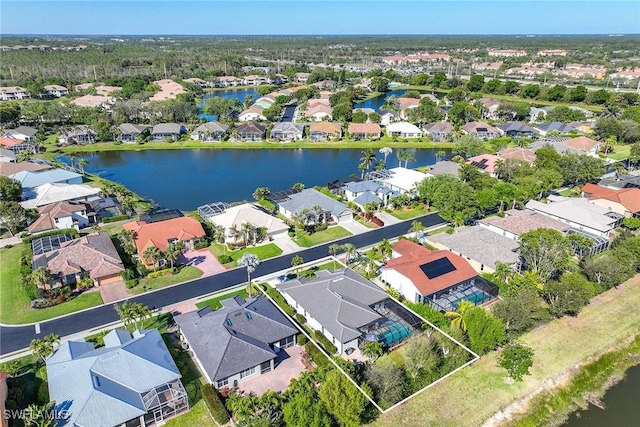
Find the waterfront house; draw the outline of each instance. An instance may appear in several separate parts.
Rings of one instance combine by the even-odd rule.
[[[422,136],[422,131],[416,126],[410,123],[406,122],[397,122],[389,124],[386,128],[387,135],[391,137],[410,138],[418,138]]]
[[[452,175],[458,177],[461,166],[459,163],[451,161],[440,161],[430,167],[426,173],[427,177],[431,177],[439,175]]]
[[[399,192],[395,191],[384,185],[374,181],[369,180],[365,181],[352,181],[348,182],[340,189],[340,193],[344,194],[348,201],[352,202],[359,206],[362,210],[368,204],[375,203],[382,205],[386,205],[389,199],[399,195]]]
[[[241,229],[243,224],[248,223],[254,228],[264,228],[266,232],[266,236],[270,239],[288,236],[289,226],[280,219],[269,214],[252,204],[242,204],[225,208],[223,212],[219,214],[208,216],[207,219],[214,224],[224,228],[225,232],[225,241],[228,243],[235,243],[242,240],[242,237],[236,232]]]
[[[230,126],[213,121],[201,125],[195,128],[191,135],[191,139],[195,140],[199,140],[203,142],[213,142],[222,141],[223,137],[227,132],[229,127]]]
[[[247,122],[238,125],[235,130],[236,136],[236,141],[260,141],[265,138],[266,130],[266,126],[259,123],[251,122]]]
[[[309,129],[309,139],[314,142],[323,141],[333,140],[341,138],[342,133],[342,128],[340,124],[329,122],[321,122],[319,123],[314,123],[310,124]]]
[[[316,121],[321,121],[332,120],[333,109],[328,105],[320,103],[309,103],[305,111],[305,118],[310,119]]]
[[[174,142],[179,140],[182,134],[186,132],[187,128],[183,124],[175,123],[162,123],[160,124],[154,125],[150,134],[150,141],[163,142],[170,138]]]
[[[381,110],[377,113],[380,115],[380,124],[383,126],[388,126],[389,124],[400,120],[400,116],[394,111],[390,110]]]
[[[51,231],[57,229],[63,229],[74,228],[78,230],[88,227],[92,223],[96,223],[96,215],[91,206],[88,202],[68,202],[64,201],[54,203],[37,208],[39,217],[27,227],[30,234],[36,234]]]
[[[432,251],[408,240],[401,239],[393,247],[392,252],[393,258],[384,265],[381,270],[381,281],[400,292],[403,297],[412,302],[422,302],[439,311],[455,311],[461,300],[469,300],[478,305],[496,298],[498,293],[497,287],[478,276],[478,274],[465,259],[449,251],[443,250]]]
[[[25,141],[17,138],[4,136],[0,138],[0,146],[6,149],[11,151],[17,155],[23,152],[31,153],[36,154],[38,150],[37,142]]]
[[[296,82],[305,83],[306,83],[310,75],[310,73],[298,72],[297,74],[296,72],[294,77]]]
[[[60,85],[45,85],[44,87],[44,91],[43,96],[46,97],[53,98],[51,97],[55,97],[57,98],[65,96],[69,94],[69,90],[65,87]]]
[[[13,175],[22,171],[36,171],[45,170],[51,167],[50,165],[46,164],[28,162],[0,162],[0,176],[9,176]]]
[[[221,87],[228,87],[241,86],[243,83],[243,79],[238,78],[234,76],[220,76],[222,77],[218,77],[216,82],[216,86]]]
[[[380,139],[382,131],[379,124],[375,123],[351,123],[348,127],[349,136],[351,140],[374,139]]]
[[[514,138],[532,138],[537,130],[523,123],[519,122],[506,122],[506,123],[495,126],[500,134]]]
[[[20,126],[13,129],[9,129],[4,132],[4,137],[12,138],[21,140],[25,142],[32,142],[32,143],[36,142],[38,130],[32,127],[26,126]]]
[[[290,122],[281,122],[274,125],[270,133],[270,139],[280,141],[292,141],[299,140],[303,139],[304,129],[304,125],[297,124]]]
[[[7,100],[24,99],[29,98],[29,94],[24,87],[10,86],[12,87],[0,87],[0,100]]]
[[[499,133],[497,129],[485,123],[481,122],[470,122],[463,125],[461,129],[463,133],[471,135],[481,139],[493,139],[499,137]]]
[[[11,150],[6,149],[4,148],[0,148],[0,163],[11,163],[16,162],[17,158],[16,154]]]
[[[271,80],[266,76],[262,75],[248,75],[243,78],[243,84],[246,85],[256,85],[254,86],[261,85],[270,84]]]
[[[123,224],[124,229],[133,231],[135,235],[135,243],[138,257],[147,265],[151,265],[151,263],[145,260],[144,253],[147,248],[154,247],[161,251],[165,251],[169,244],[178,241],[182,241],[186,251],[195,249],[195,245],[204,239],[206,235],[201,223],[193,218],[189,217],[178,217],[172,219],[150,223],[139,221],[135,221]],[[161,259],[159,263],[161,266],[164,262]]]
[[[402,167],[396,167],[387,170],[379,171],[373,173],[371,178],[400,194],[415,193],[419,184],[427,178],[426,174],[419,171]]]
[[[309,222],[314,222],[318,221],[322,222],[331,221],[338,223],[348,221],[353,219],[353,212],[344,204],[314,189],[305,189],[300,192],[288,196],[286,200],[278,202],[279,212],[289,219],[293,219],[293,215],[298,215],[304,212],[309,212],[314,218],[308,217]],[[322,212],[315,212],[315,206],[319,206]]]
[[[123,263],[109,235],[105,232],[101,232],[84,236],[77,239],[61,243],[60,247],[51,251],[40,254],[34,254],[32,262],[33,269],[44,267],[52,274],[52,280],[44,288],[74,285],[87,276],[91,278],[96,286],[108,285],[122,280],[118,274],[124,270]]]
[[[62,133],[58,139],[58,144],[69,145],[76,144],[80,145],[89,144],[95,143],[96,132],[88,126],[80,125]]]
[[[184,80],[185,82],[193,84],[203,89],[209,87],[209,83],[206,81],[202,79],[198,78],[189,78]]]
[[[62,201],[90,201],[99,198],[100,188],[92,187],[82,184],[49,183],[33,188],[31,192],[26,193],[30,198],[19,203],[26,209],[35,208]]]
[[[181,337],[188,345],[201,372],[205,375],[206,381],[218,389],[225,388],[234,388],[243,382],[276,369],[275,361],[279,352],[295,344],[298,330],[286,317],[263,296],[258,296],[245,300],[239,296],[220,301],[223,307],[215,311],[208,307],[187,313],[176,315],[174,319],[179,328]]]
[[[611,210],[627,217],[640,217],[640,187],[631,187],[619,189],[613,189],[597,185],[590,183],[586,183],[582,189],[582,197],[597,205]]]
[[[261,106],[257,105],[253,105],[247,109],[246,109],[239,114],[238,119],[240,122],[257,121],[265,121],[268,119],[264,116],[263,112],[265,108]]]
[[[189,410],[188,396],[180,380],[182,376],[158,330],[137,330],[132,334],[124,329],[115,329],[104,336],[104,347],[95,348],[94,343],[82,341],[64,341],[46,361],[46,369],[50,399],[56,403],[55,414],[63,414],[54,424],[59,427],[94,426],[150,427],[163,425],[168,419]]]
[[[434,141],[445,141],[453,139],[455,135],[455,131],[453,125],[444,121],[423,125],[423,129],[428,136]]]
[[[119,141],[126,144],[130,144],[137,143],[139,138],[143,133],[152,127],[144,125],[139,125],[127,123],[124,123],[118,126],[119,133],[118,138]]]
[[[578,129],[566,124],[559,122],[547,122],[543,123],[537,123],[532,126],[543,136],[547,136],[551,132],[556,132],[560,134],[564,134],[579,133]]]
[[[19,182],[23,188],[23,192],[28,192],[35,188],[45,184],[53,183],[68,184],[82,184],[83,178],[81,174],[63,169],[56,169],[58,168],[38,172],[22,171],[10,176],[13,179]],[[27,195],[27,197],[23,196],[25,198],[29,198]]]

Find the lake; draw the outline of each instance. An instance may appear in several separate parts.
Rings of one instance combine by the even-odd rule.
[[[380,111],[385,103],[385,99],[395,94],[397,97],[401,97],[408,91],[404,90],[393,90],[369,99],[365,101],[354,104],[354,108],[370,108],[376,111],[376,112]],[[444,94],[436,92],[433,94],[440,99]],[[433,93],[430,91],[421,90],[417,92],[424,93]]]
[[[605,411],[590,404],[588,410],[573,413],[563,427],[599,427],[606,426],[619,427],[636,426],[640,425],[640,364],[627,371],[625,379],[607,391],[602,400],[606,407]]]
[[[361,150],[356,149],[182,149],[170,150],[110,151],[81,155],[88,160],[87,171],[124,185],[141,196],[151,199],[162,207],[192,210],[204,204],[220,201],[228,202],[251,200],[255,188],[265,186],[274,191],[291,188],[294,183],[301,182],[307,186],[326,185],[329,181],[359,173],[358,168]],[[417,161],[408,163],[411,168],[435,163],[436,149],[408,149]],[[387,159],[389,168],[398,166],[397,153],[396,149]],[[59,160],[68,162],[68,157],[60,157]],[[375,149],[379,160],[384,157]]]
[[[245,97],[249,95],[255,100],[259,97],[257,90],[257,87],[250,87],[248,88],[234,88],[222,90],[207,92],[203,95],[202,100],[198,105],[198,109],[202,110],[205,101],[210,98],[215,97],[220,97],[228,100],[233,99],[237,99],[244,104]],[[208,121],[216,121],[218,116],[201,113],[197,116]]]

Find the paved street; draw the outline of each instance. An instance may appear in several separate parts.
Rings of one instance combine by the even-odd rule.
[[[119,320],[118,316],[111,305],[105,305],[56,319],[39,323],[40,333],[36,335],[36,329],[34,325],[22,326],[0,326],[0,356],[9,353],[28,347],[31,340],[52,333],[59,335],[63,337]],[[237,268],[215,275],[196,280],[177,286],[162,289],[158,291],[133,297],[131,301],[136,301],[153,308],[159,308],[176,304],[182,301],[228,288],[246,281],[246,271]],[[445,223],[437,214],[430,214],[400,223],[372,230],[362,234],[348,237],[334,242],[339,244],[352,243],[359,247],[371,245],[383,239],[390,239],[407,233],[412,221],[419,220],[426,228]],[[257,277],[273,273],[290,267],[293,254],[289,254],[261,262],[252,277]],[[319,246],[301,251],[297,253],[307,262],[313,261],[329,255],[328,247],[333,241]]]

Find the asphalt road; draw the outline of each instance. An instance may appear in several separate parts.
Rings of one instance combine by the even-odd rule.
[[[40,334],[36,334],[35,326],[0,326],[0,356],[28,347],[32,339],[39,338],[51,333],[61,336],[66,336],[97,327],[119,320],[118,316],[112,305],[108,304],[67,316],[40,323]],[[429,214],[424,216],[345,238],[337,242],[332,242],[291,254],[263,261],[253,274],[254,278],[290,268],[292,256],[298,255],[308,262],[329,256],[328,247],[331,243],[354,243],[358,248],[374,244],[384,239],[390,239],[407,233],[413,221],[419,220],[426,228],[445,223],[437,214]],[[229,271],[132,298],[132,300],[154,308],[159,308],[237,285],[246,281],[247,277],[245,269],[235,269]]]

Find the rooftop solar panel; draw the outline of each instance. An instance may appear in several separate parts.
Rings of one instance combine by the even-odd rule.
[[[420,268],[425,274],[429,279],[434,279],[448,273],[452,272],[456,270],[455,266],[450,262],[448,258],[445,257],[422,265],[421,264]]]

